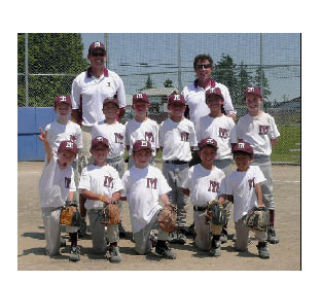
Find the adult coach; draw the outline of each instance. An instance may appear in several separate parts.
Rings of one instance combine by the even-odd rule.
[[[89,152],[91,144],[91,133],[93,125],[97,122],[105,119],[102,111],[103,105],[103,101],[107,98],[117,98],[119,102],[120,113],[119,114],[119,119],[125,114],[126,99],[125,88],[122,80],[119,75],[105,67],[106,59],[106,50],[104,44],[98,41],[95,41],[89,47],[87,57],[90,63],[89,69],[79,74],[73,81],[71,94],[72,108],[72,120],[78,123],[81,127],[83,139],[83,147],[78,156],[78,171],[80,175],[83,168],[89,164],[91,156],[90,152]],[[83,217],[85,217],[85,211],[82,207],[82,200],[80,196],[80,211]],[[84,235],[83,228],[80,228],[80,234]]]

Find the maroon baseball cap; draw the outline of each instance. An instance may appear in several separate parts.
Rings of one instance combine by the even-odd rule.
[[[94,41],[96,42],[91,43],[88,50],[88,54],[90,55],[94,50],[99,49],[103,50],[105,54],[106,52],[106,50],[104,44],[99,41]]]
[[[243,152],[247,153],[252,156],[253,156],[253,148],[250,143],[242,141],[237,143],[236,144],[232,149],[232,150],[233,153],[238,152]]]
[[[215,95],[219,96],[223,101],[224,99],[224,98],[221,92],[221,89],[218,87],[212,87],[208,89],[205,94],[206,94],[206,100],[209,96],[213,95],[211,96]]]
[[[173,104],[181,104],[185,105],[185,101],[184,96],[178,93],[174,92],[175,93],[170,94],[168,100],[168,105]]]
[[[204,138],[206,139],[202,139],[198,145],[199,149],[201,149],[205,147],[206,146],[210,146],[215,148],[218,149],[218,146],[216,141],[212,138]]]
[[[54,104],[56,105],[58,104],[65,103],[71,105],[72,105],[70,96],[62,95],[58,96],[56,96],[54,100]]]
[[[133,148],[133,152],[136,152],[144,149],[148,149],[152,151],[151,144],[149,141],[145,140],[138,140],[134,143]]]
[[[113,97],[111,97],[104,99],[103,104],[104,105],[106,105],[108,103],[112,103],[118,106],[119,108],[119,103],[118,99]]]
[[[76,154],[77,154],[78,150],[76,143],[75,143],[72,141],[66,140],[61,142],[58,149],[58,153],[66,151],[70,151]]]
[[[134,94],[133,97],[133,104],[139,101],[146,102],[144,103],[149,103],[149,101],[148,97],[146,93],[136,93],[138,94]]]
[[[109,147],[109,143],[108,139],[105,138],[101,136],[98,136],[92,139],[91,148],[93,148],[100,144],[105,145],[108,149]]]
[[[249,86],[247,87],[246,88],[244,93],[245,95],[248,94],[253,94],[261,98],[262,98],[262,95],[259,87],[255,86]]]

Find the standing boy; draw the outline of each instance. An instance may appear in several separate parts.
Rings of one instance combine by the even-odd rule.
[[[171,232],[171,242],[175,242],[183,244],[186,242],[186,237],[183,231],[186,223],[186,212],[185,207],[187,203],[187,198],[182,191],[182,182],[186,179],[189,167],[188,163],[192,159],[191,150],[198,145],[197,144],[195,129],[193,124],[189,119],[184,118],[183,114],[186,107],[184,97],[174,91],[169,97],[168,102],[169,118],[161,123],[159,133],[159,137],[160,149],[162,150],[163,168],[163,173],[166,178],[168,183],[172,190],[168,195],[171,203],[177,206],[177,223],[178,227],[176,232]]]
[[[105,118],[104,120],[100,121],[93,126],[91,136],[92,134],[92,138],[99,136],[106,138],[109,142],[110,151],[107,158],[107,163],[117,170],[121,179],[124,173],[124,159],[123,159],[125,148],[124,140],[125,132],[125,126],[116,120],[120,111],[118,99],[114,98],[106,98],[103,103],[103,111]],[[121,223],[119,225],[119,231],[120,237],[125,237],[125,231]],[[120,200],[119,205],[121,211],[122,206]]]
[[[147,113],[150,106],[148,96],[144,93],[133,94],[133,103],[132,107],[135,112],[134,114],[134,118],[130,120],[126,123],[125,144],[130,156],[129,163],[129,168],[133,165],[133,161],[131,156],[132,152],[133,145],[136,140],[146,140],[150,142],[152,150],[152,157],[150,160],[151,164],[153,162],[157,152],[159,149],[159,126],[157,122],[147,117]]]
[[[214,159],[217,153],[218,146],[216,141],[211,138],[202,139],[198,146],[200,151],[199,152],[201,163],[191,167],[188,172],[188,175],[183,184],[183,191],[186,195],[190,196],[190,200],[193,206],[194,214],[195,245],[202,250],[209,251],[210,255],[215,257],[220,256],[220,235],[215,234],[211,234],[209,225],[206,219],[206,210],[208,202],[212,200],[217,200],[220,186],[222,180],[225,176],[224,172],[220,169],[213,165]]]
[[[114,168],[107,164],[106,160],[110,149],[108,140],[102,136],[98,136],[92,140],[90,152],[91,152],[93,159],[93,164],[87,166],[82,170],[79,186],[79,190],[81,190],[81,194],[86,200],[85,207],[88,211],[90,225],[92,236],[93,249],[95,253],[103,253],[107,252],[106,256],[110,256],[110,262],[115,263],[119,263],[121,259],[120,253],[118,245],[119,237],[118,225],[108,225],[107,227],[106,236],[110,245],[106,249],[105,226],[101,224],[98,218],[99,211],[103,209],[105,205],[116,202],[120,199],[120,192],[123,188],[118,173]]]
[[[159,169],[149,164],[152,154],[152,150],[151,143],[146,140],[137,140],[132,147],[132,157],[135,164],[127,171],[126,171],[122,179],[124,190],[121,198],[128,201],[132,228],[133,236],[135,243],[135,249],[138,254],[146,254],[151,251],[152,245],[150,236],[151,230],[158,227],[157,222],[157,216],[162,207],[160,206],[159,198],[165,206],[171,205],[167,193],[172,191],[163,175]],[[169,233],[160,228],[155,250],[155,254],[164,258],[175,259],[176,255],[169,249],[167,240]]]
[[[39,138],[43,143],[46,156],[45,164],[43,170],[39,183],[39,189],[40,203],[42,210],[42,215],[45,231],[46,245],[46,251],[49,256],[54,256],[59,254],[61,229],[60,224],[60,216],[62,207],[66,205],[66,201],[73,201],[74,192],[77,190],[74,181],[74,173],[71,165],[77,154],[77,145],[71,141],[61,141],[56,154],[53,153],[51,146],[47,138],[47,132],[40,129],[40,134]],[[80,260],[80,250],[77,244],[77,236],[78,226],[67,226],[66,230],[70,237],[71,245],[71,250],[69,259],[72,261],[76,261]]]
[[[246,224],[247,215],[250,210],[255,207],[264,207],[262,198],[261,183],[266,179],[258,166],[252,166],[251,164],[253,160],[253,148],[248,142],[238,142],[233,148],[233,154],[237,169],[227,176],[222,182],[220,191],[219,201],[223,202],[226,198],[233,202],[234,206],[234,217],[236,233],[236,238],[235,247],[237,251],[243,252],[247,250],[249,234],[249,229]],[[267,233],[262,231],[254,230],[255,238],[259,241],[257,246],[260,258],[269,258],[269,251],[267,245]]]
[[[261,110],[261,106],[263,102],[263,98],[260,89],[255,86],[245,88],[245,102],[249,112],[248,114],[240,118],[237,124],[237,135],[239,139],[248,142],[253,146],[253,150],[255,155],[253,165],[259,166],[267,180],[261,184],[263,196],[263,202],[269,210],[270,218],[270,225],[268,229],[268,241],[273,244],[280,243],[274,227],[275,215],[275,207],[273,191],[272,176],[272,164],[270,158],[272,151],[272,147],[276,144],[280,134],[278,130],[273,117],[269,114]]]

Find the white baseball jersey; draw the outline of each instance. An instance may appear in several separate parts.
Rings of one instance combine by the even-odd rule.
[[[124,85],[122,79],[115,72],[105,69],[104,73],[98,78],[91,74],[87,71],[83,72],[76,77],[73,82],[72,87],[71,97],[72,105],[72,109],[80,109],[80,96],[82,96],[82,124],[85,126],[93,126],[97,122],[104,119],[104,115],[102,111],[103,106],[103,102],[105,98],[111,98],[116,95],[119,102],[119,107],[121,108],[126,106],[126,97]]]
[[[232,102],[228,88],[224,84],[218,83],[211,79],[211,85],[205,89],[200,86],[196,86],[195,83],[189,85],[184,88],[181,94],[184,95],[185,101],[189,108],[190,112],[190,119],[194,124],[198,136],[200,118],[209,115],[210,111],[206,103],[206,99],[205,92],[211,87],[219,87],[224,98],[224,109],[227,114],[233,113],[236,114]]]
[[[224,178],[221,184],[220,194],[233,195],[234,201],[234,219],[236,223],[242,216],[246,215],[248,211],[257,205],[257,199],[255,189],[255,185],[262,182],[266,180],[262,172],[258,166],[249,166],[248,171],[234,171],[230,174]]]
[[[206,169],[200,164],[191,167],[188,172],[188,175],[183,184],[182,187],[187,188],[190,192],[190,201],[194,206],[198,206],[202,207],[206,206],[208,202],[212,200],[217,199],[220,189],[220,185],[222,180],[225,176],[224,172],[220,168],[215,167],[211,170]]]
[[[216,141],[218,146],[217,155],[215,159],[219,160],[228,159],[233,159],[231,148],[231,143],[237,143],[237,139],[235,123],[234,123],[233,119],[224,115],[214,118],[209,115],[200,119],[199,136],[199,140],[206,138],[212,138]]]
[[[131,167],[130,170],[126,171],[122,179],[124,190],[121,194],[126,197],[129,205],[130,215],[133,233],[139,232],[142,229],[147,225],[155,214],[161,207],[159,200],[159,196],[168,193],[171,189],[163,175],[159,169],[150,165],[149,164],[146,168],[140,169],[134,166]]]
[[[190,146],[197,147],[197,142],[194,125],[190,120],[184,118],[179,122],[174,122],[170,117],[161,123],[159,131],[159,145],[163,148],[162,153],[162,158],[164,161],[171,160],[177,160],[189,162],[192,158]]]
[[[123,156],[125,148],[125,139],[124,141],[125,133],[125,126],[117,121],[113,124],[109,124],[104,121],[100,121],[92,127],[92,139],[98,136],[101,136],[106,138],[109,142],[110,147],[110,151],[108,155],[108,159],[112,159],[120,156],[121,157]]]
[[[131,146],[130,147],[129,153],[131,156],[132,152],[132,147],[136,140],[146,140],[150,142],[151,144],[151,148],[153,149],[152,156],[156,156],[156,149],[159,148],[159,126],[156,121],[153,120],[149,118],[145,118],[147,119],[142,122],[139,122],[134,119],[129,120],[125,125],[126,126],[125,137],[125,145]]]
[[[46,126],[45,129],[47,132],[47,138],[52,148],[52,152],[56,153],[58,149],[61,142],[67,140],[72,141],[76,143],[78,148],[79,149],[83,147],[83,143],[81,129],[79,125],[69,120],[66,124],[61,124],[56,120]]]
[[[272,151],[271,139],[279,138],[280,134],[278,130],[273,117],[267,113],[263,112],[257,116],[252,116],[248,114],[240,118],[238,122],[236,127],[237,133],[238,138],[244,140],[252,145],[254,150],[254,154],[270,156]]]
[[[64,169],[60,169],[57,157],[54,154],[49,163],[46,161],[43,170],[39,183],[39,188],[40,204],[42,208],[52,207],[53,208],[64,206],[68,196],[69,192],[73,192],[76,191],[76,188],[74,180],[74,175],[73,168],[70,166]]]
[[[118,172],[110,165],[98,166],[91,164],[83,169],[81,175],[79,185],[79,190],[85,189],[94,193],[107,195],[108,197],[112,197],[113,194],[118,191],[123,190],[122,182],[120,180]],[[85,209],[96,209],[103,208],[104,204],[102,201],[97,200],[93,200],[87,199],[85,203]]]

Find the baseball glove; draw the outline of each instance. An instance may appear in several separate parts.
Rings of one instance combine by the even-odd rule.
[[[216,200],[213,200],[208,203],[207,210],[207,217],[209,221],[210,227],[210,229],[213,235],[220,235],[222,230],[223,224],[224,226],[227,222],[227,215],[224,209],[222,204]]]
[[[103,209],[98,212],[98,219],[102,225],[116,225],[120,223],[120,211],[119,207],[117,203],[109,203],[111,204],[107,204]]]
[[[72,226],[79,227],[80,225],[80,214],[76,203],[72,202],[66,202],[66,204],[63,208],[62,206],[60,217],[60,224],[68,226]]]
[[[247,227],[248,227],[252,230],[262,231],[266,232],[269,224],[269,212],[267,208],[261,208],[255,207],[249,211],[246,217],[246,221]]]
[[[172,232],[176,229],[177,213],[177,209],[173,206],[169,205],[171,206],[166,206],[162,209],[160,211],[158,214],[157,223],[162,230],[166,232]]]

